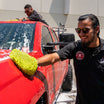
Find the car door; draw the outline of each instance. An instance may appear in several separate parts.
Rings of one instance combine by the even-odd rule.
[[[55,98],[53,97],[55,93],[55,83],[56,85],[55,80],[55,70],[54,65],[47,65],[49,66],[45,66],[46,73],[46,77],[48,82],[48,87],[49,91],[50,101],[52,101],[52,98]],[[44,50],[44,46],[48,44],[46,43],[53,42],[53,39],[51,35],[48,27],[44,26],[42,26],[42,34],[41,43],[42,51],[44,55],[49,54]]]
[[[62,81],[64,74],[65,70],[64,70],[66,66],[66,61],[60,61],[54,64],[55,72],[55,78],[56,88],[56,92],[58,90],[63,80]],[[58,37],[58,36],[55,32],[55,31],[51,29],[52,34],[54,38],[55,43],[56,42],[59,42]],[[57,52],[59,49],[59,45],[55,46],[57,47]]]

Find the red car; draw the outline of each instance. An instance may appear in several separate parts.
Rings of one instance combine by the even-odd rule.
[[[63,88],[63,90],[67,90],[67,86],[72,83],[68,82],[66,85],[66,80],[63,78],[67,79],[68,75],[68,70],[71,70],[69,66],[69,60],[61,61],[58,62],[52,65],[44,66],[41,67],[39,66],[36,72],[33,76],[28,76],[21,72],[9,57],[11,50],[16,48],[26,52],[30,55],[36,58],[38,58],[46,54],[48,54],[56,51],[60,48],[59,44],[63,45],[63,42],[60,42],[58,37],[53,29],[46,25],[40,22],[24,21],[25,22],[15,21],[3,21],[5,22],[0,22],[0,104],[53,104],[55,101],[57,95],[61,88]]]

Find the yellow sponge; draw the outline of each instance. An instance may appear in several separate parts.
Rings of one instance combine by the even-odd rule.
[[[35,72],[38,66],[37,60],[33,57],[32,57],[26,53],[16,49],[13,49],[10,54],[9,56],[16,65],[18,66],[21,71],[28,75],[34,75]]]
[[[8,21],[20,21],[17,19],[12,19],[10,20],[5,20]]]

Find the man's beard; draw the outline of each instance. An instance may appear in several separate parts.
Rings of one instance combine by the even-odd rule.
[[[82,42],[82,45],[85,47],[89,47],[90,44],[94,41],[95,37],[94,33],[93,36],[92,35],[91,40],[85,43],[86,42]]]

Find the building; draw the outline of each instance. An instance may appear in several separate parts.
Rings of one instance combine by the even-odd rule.
[[[79,16],[83,14],[92,13],[98,16],[100,21],[101,27],[101,32],[100,36],[104,38],[103,33],[104,35],[104,14],[103,9],[104,11],[104,5],[103,7],[104,0],[8,0],[10,1],[4,0],[0,0],[0,19],[1,21],[6,20],[18,18],[22,18],[22,17],[26,16],[24,12],[24,5],[27,4],[31,4],[34,9],[40,13],[51,27],[58,27],[60,23],[64,25],[67,29],[67,32],[76,34],[75,35],[76,39],[78,39],[78,36],[77,36],[75,31],[74,28],[77,27],[77,20]]]

